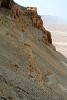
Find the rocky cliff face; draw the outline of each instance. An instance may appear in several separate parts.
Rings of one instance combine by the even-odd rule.
[[[51,33],[48,31],[43,27],[43,23],[41,18],[37,13],[37,9],[32,7],[26,7],[28,8],[22,7],[20,6],[13,1],[7,0],[0,0],[0,42],[0,100],[67,100],[67,59],[62,55],[56,51],[55,50],[53,45],[52,44]]]
[[[13,21],[8,22],[7,17],[6,19],[7,15],[4,19],[3,20],[1,16],[1,18],[3,22],[5,25],[8,24],[10,28],[11,26],[14,27],[15,27],[19,29],[20,30],[25,31],[23,30],[27,27],[26,26],[36,27],[35,28],[42,30],[45,35],[43,37],[44,39],[43,40],[46,45],[48,45],[50,42],[52,44],[51,40],[52,41],[51,37],[50,33],[51,34],[50,32],[46,31],[44,27],[43,26],[43,22],[40,15],[37,14],[37,8],[35,7],[28,7],[24,9],[26,10],[21,11],[21,9],[17,7],[17,6],[14,2],[13,0],[1,0],[0,3],[0,10],[2,10],[2,12],[8,13],[8,12],[7,9],[11,12],[10,13],[11,16],[10,17],[12,16],[13,20],[12,18]],[[23,17],[27,17],[29,20],[28,19],[26,23],[25,21],[25,18]],[[4,23],[5,20],[6,23]],[[9,15],[9,14],[6,14],[8,15]]]
[[[32,22],[32,26],[41,30],[42,30],[45,35],[44,37],[43,35],[43,41],[47,46],[49,42],[51,44],[52,44],[51,33],[45,30],[45,28],[43,26],[43,22],[40,15],[37,14],[37,10],[36,7],[27,7],[25,12],[25,16],[26,15],[30,18]]]

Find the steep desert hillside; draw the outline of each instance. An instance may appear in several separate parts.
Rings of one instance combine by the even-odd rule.
[[[42,17],[37,14],[37,8],[35,7],[26,7],[28,8],[22,7],[17,4],[12,0],[0,0],[0,100],[67,100],[67,59],[62,55],[58,52],[57,52],[55,48],[52,44],[51,33],[44,28],[43,26],[43,22],[41,18]]]

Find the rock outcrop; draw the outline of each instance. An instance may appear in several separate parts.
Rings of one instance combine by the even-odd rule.
[[[38,15],[34,16],[35,15],[31,16],[32,24],[33,26],[39,29],[42,29],[43,27],[43,20],[42,22],[41,16]]]
[[[28,15],[30,16],[35,15],[37,15],[37,8],[35,7],[26,7],[25,14],[25,15],[29,16]]]
[[[48,39],[48,43],[52,44],[51,32],[50,34],[50,32],[46,30],[47,38]]]
[[[42,29],[43,27],[43,22],[40,15],[37,14],[37,8],[35,7],[27,7],[25,12],[25,16],[26,15],[30,17],[32,22],[32,26],[38,28],[38,29]]]
[[[15,28],[20,29],[18,30],[24,31],[25,23],[25,21],[24,21],[22,16],[21,15],[20,9],[19,9],[13,0],[1,0],[0,3],[0,12],[4,14],[2,15],[7,15],[4,17],[0,16],[0,22],[1,24],[7,26],[5,27]],[[12,18],[11,20],[9,19]]]
[[[13,0],[0,0],[0,8],[3,8],[11,10],[12,15],[13,13],[14,18],[19,17],[20,13],[20,11]]]
[[[22,13],[21,9],[18,8],[18,7],[13,0],[1,0],[0,3],[0,8],[2,9],[3,8],[11,10],[10,11],[11,16],[14,18],[14,22],[12,24],[11,22],[7,22],[7,21],[5,18],[6,23],[4,24],[8,24],[10,27],[14,27],[15,29],[15,27],[19,29],[20,30],[24,31],[25,27],[28,26],[34,27],[40,30],[42,30],[45,35],[44,34],[42,39],[43,43],[45,43],[47,46],[49,43],[52,44],[51,33],[45,30],[45,28],[43,26],[43,22],[40,15],[37,14],[37,8],[35,7],[26,7],[24,11]],[[29,18],[28,22],[24,22],[27,20],[24,19],[24,15],[25,16]],[[4,21],[3,18],[2,20]],[[6,14],[6,11],[5,12]]]
[[[51,45],[52,43],[51,34],[48,30],[47,32],[43,26],[43,22],[40,15],[37,14],[37,8],[35,7],[27,7],[25,11],[25,14],[27,17],[28,15],[32,22],[32,27],[38,28],[38,29],[42,30],[45,35],[43,36],[42,40],[47,46],[49,42]]]

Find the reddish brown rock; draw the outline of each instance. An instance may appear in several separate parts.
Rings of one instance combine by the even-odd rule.
[[[47,35],[46,35],[42,37],[42,42],[46,44],[47,45],[48,44],[48,40]]]
[[[20,11],[16,5],[13,0],[1,0],[0,3],[0,7],[3,8],[10,9],[15,19],[18,15],[19,18],[20,12]]]
[[[8,24],[11,28],[11,25],[14,29],[14,27],[20,30],[24,31],[24,28],[28,26],[28,25],[39,29],[40,30],[42,30],[44,34],[42,38],[42,40],[47,46],[49,42],[51,45],[52,43],[51,34],[48,30],[47,32],[43,26],[43,22],[40,15],[37,14],[37,8],[35,7],[29,7],[25,8],[24,12],[22,13],[20,9],[20,7],[19,9],[13,0],[1,0],[0,3],[0,7],[3,8],[9,9],[10,13],[11,11],[11,16],[12,16],[14,21],[12,22],[14,23],[8,22],[7,23],[7,21],[5,18],[5,21],[3,19],[4,23],[6,21],[6,24],[9,23]],[[26,23],[24,18],[23,20],[23,16],[25,16],[30,19],[29,20],[28,23],[26,20]],[[23,14],[24,13],[26,14]]]
[[[39,29],[42,29],[43,27],[43,22],[41,18],[41,16],[37,15],[35,16],[31,16],[32,24],[33,26]]]
[[[43,26],[42,30],[44,34],[42,38],[42,40],[47,46],[49,43],[52,44],[51,32],[47,31]]]
[[[42,29],[43,27],[43,22],[40,15],[37,14],[37,8],[35,7],[27,7],[25,11],[25,14],[23,15],[29,16],[32,22],[32,26],[37,27],[35,28]]]
[[[48,41],[48,43],[52,44],[51,32],[50,34],[50,32],[46,30]]]
[[[35,7],[27,7],[25,13],[26,16],[29,16],[32,22],[32,26],[37,28],[43,31],[44,35],[43,35],[42,40],[47,46],[49,42],[51,44],[52,44],[51,33],[49,31],[45,30],[45,28],[43,26],[43,22],[40,15],[37,14],[37,8]]]
[[[37,8],[35,7],[27,7],[25,11],[25,15],[30,15],[28,16],[37,15]]]
[[[0,11],[5,15],[6,13],[7,16],[3,17],[5,18],[0,17],[0,23],[3,25],[11,27],[9,28],[14,28],[18,29],[22,31],[24,31],[25,23],[25,21],[24,21],[22,16],[21,15],[20,9],[17,7],[16,3],[12,0],[0,0]],[[11,16],[12,20],[8,21],[7,19],[10,19]],[[6,17],[8,16],[8,18]],[[8,9],[8,10],[7,11],[7,9]],[[9,15],[9,13],[10,13],[10,14]]]
[[[13,5],[11,11],[12,9],[12,14],[14,18],[20,17],[20,10],[15,6],[17,5]]]

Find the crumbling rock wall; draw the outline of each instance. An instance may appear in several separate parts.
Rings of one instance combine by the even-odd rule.
[[[19,30],[23,31],[25,26],[25,22],[22,17],[20,11],[20,10],[17,6],[13,0],[0,0],[0,12],[4,13],[2,14],[6,16],[5,17],[1,17],[0,15],[0,23],[1,25],[5,25],[6,27],[15,28]],[[10,21],[10,19],[11,19],[11,20]]]
[[[22,13],[21,10],[22,9],[18,8],[18,7],[13,0],[0,0],[0,8],[3,9],[1,8],[9,9],[9,10],[11,14],[10,14],[14,21],[13,22],[11,21],[8,22],[7,19],[3,19],[3,23],[5,23],[5,27],[7,25],[9,25],[9,27],[13,27],[14,29],[14,27],[18,29],[23,31],[26,26],[29,26],[37,28],[38,28],[40,31],[41,29],[44,34],[42,38],[42,40],[47,46],[49,42],[51,44],[52,44],[51,33],[45,30],[45,28],[43,26],[43,22],[40,15],[37,14],[37,8],[35,7],[29,7],[25,8],[25,9]],[[25,21],[27,20],[22,18],[26,16],[26,17],[30,19],[27,21]]]
[[[52,43],[51,33],[49,31],[45,30],[45,33],[42,38],[42,42],[46,44],[47,46],[50,42],[51,45]]]
[[[14,17],[14,18],[19,17],[20,13],[20,11],[13,0],[0,0],[0,8],[5,8],[11,10],[11,12]]]
[[[37,15],[33,16],[31,16],[32,23],[32,27],[33,26],[41,30],[42,30],[45,35],[45,37],[44,35],[42,39],[43,41],[47,46],[48,43],[52,44],[51,33],[49,31],[45,30],[45,28],[43,26],[43,22],[41,18],[41,16]]]
[[[43,22],[41,18],[41,16],[37,15],[35,16],[31,16],[32,24],[33,26],[39,29],[42,29],[43,27]]]
[[[50,34],[50,32],[46,30],[48,41],[48,43],[52,44],[51,32]]]
[[[19,11],[18,7],[15,6],[17,5],[13,5],[11,11],[12,9],[12,14],[14,18],[20,17],[20,9]]]
[[[24,15],[28,16],[28,18],[29,16],[32,22],[32,26],[38,28],[38,29],[42,29],[43,27],[43,22],[40,15],[37,14],[37,8],[35,7],[27,7],[25,11],[25,14]]]
[[[31,19],[32,25],[32,27],[38,28],[38,29],[42,30],[44,34],[42,38],[43,44],[44,42],[47,46],[49,42],[51,44],[52,44],[51,33],[49,31],[45,30],[45,28],[43,26],[43,22],[40,15],[37,14],[37,8],[35,7],[27,7],[25,11],[25,14],[23,14],[27,16]],[[30,25],[30,24],[29,23],[29,25]]]
[[[33,15],[37,15],[37,8],[35,7],[26,7],[25,14],[26,15],[32,16]]]

